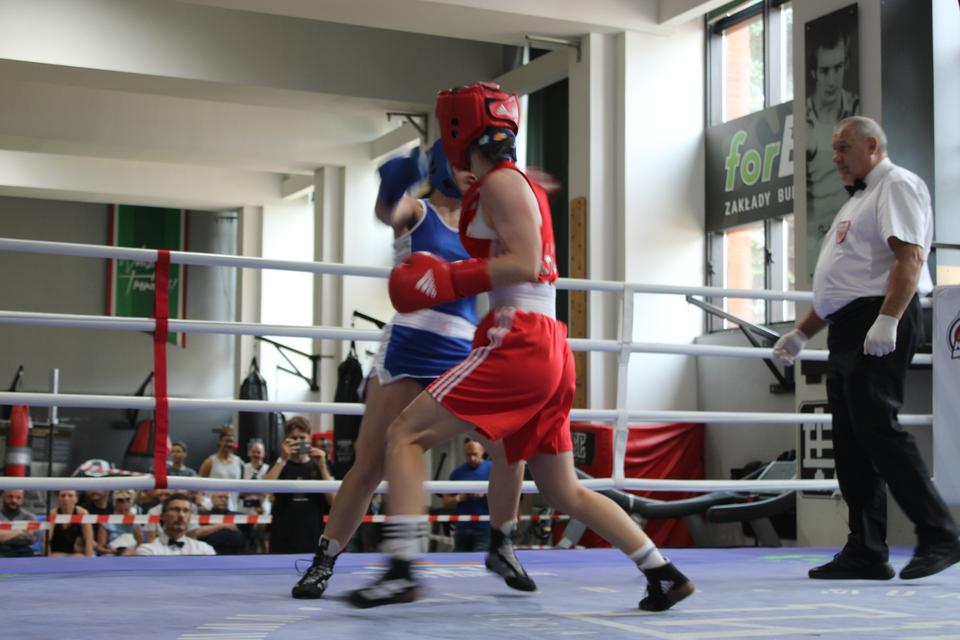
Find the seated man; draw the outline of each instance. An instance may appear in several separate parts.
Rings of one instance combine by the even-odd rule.
[[[21,530],[0,530],[0,557],[21,557],[34,555],[33,545],[36,543],[38,534],[36,531]],[[2,492],[2,508],[0,508],[0,522],[25,521],[37,521],[36,515],[22,508],[24,494],[22,490],[7,489]]]
[[[217,523],[201,525],[189,533],[190,536],[203,541],[212,546],[218,555],[237,554],[244,552],[247,539],[236,524]],[[212,509],[199,511],[201,515],[229,515],[233,513],[229,509],[229,493],[222,491],[211,492]]]
[[[489,481],[492,465],[491,461],[484,458],[485,450],[481,443],[469,438],[464,445],[465,463],[454,469],[449,476],[450,481]],[[490,522],[456,522],[454,530],[454,551],[485,551],[489,550],[490,530]],[[455,509],[458,516],[488,515],[489,511],[486,496],[482,494],[466,493],[444,495],[443,500],[446,507]]]
[[[135,554],[139,556],[206,555],[216,555],[215,550],[207,543],[193,539],[186,535],[193,512],[193,502],[187,495],[180,493],[175,493],[164,499],[161,517],[162,532],[155,540],[138,546]]]

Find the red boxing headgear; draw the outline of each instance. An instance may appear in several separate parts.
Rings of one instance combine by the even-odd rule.
[[[468,148],[490,128],[509,128],[516,134],[519,128],[520,109],[518,95],[502,91],[496,83],[475,83],[439,92],[436,101],[436,115],[439,122],[442,143],[449,162],[455,167],[462,170],[469,170]]]

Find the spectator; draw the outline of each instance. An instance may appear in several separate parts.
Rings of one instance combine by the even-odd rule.
[[[184,493],[174,493],[165,499],[162,505],[161,523],[162,531],[154,541],[137,546],[136,555],[141,556],[202,555],[216,555],[215,550],[207,543],[186,536],[194,508],[191,498]]]
[[[167,466],[167,476],[197,477],[197,472],[185,464],[187,456],[187,445],[182,441],[176,441],[171,445],[170,458],[170,462]]]
[[[271,553],[304,553],[313,552],[324,527],[323,519],[333,501],[333,494],[301,493],[276,494],[273,506],[269,545]],[[280,457],[266,475],[264,479],[305,480],[332,480],[326,461],[325,451],[311,446],[309,441],[310,427],[304,418],[296,417],[287,421],[284,426],[285,436]]]
[[[236,524],[217,523],[199,526],[188,534],[196,539],[205,541],[213,547],[218,555],[225,555],[242,553],[246,545],[246,537]],[[200,511],[201,515],[230,515],[234,513],[228,509],[229,497],[227,492],[220,491],[211,493],[212,509],[205,511]]]
[[[448,478],[453,481],[489,481],[492,463],[484,457],[485,453],[484,447],[476,440],[468,439],[464,445],[465,463],[454,469]],[[487,551],[489,547],[490,527],[489,522],[457,522],[454,529],[454,551]],[[486,496],[482,494],[470,493],[444,495],[443,500],[446,507],[456,509],[457,515],[465,516],[472,515],[489,515]]]
[[[94,490],[84,492],[83,497],[79,504],[91,515],[110,515],[114,511],[109,501],[109,492],[105,491]],[[93,536],[96,545],[101,525],[97,524],[92,524]]]
[[[183,492],[188,494],[192,499],[195,505],[195,513],[199,511],[208,511],[212,509],[213,505],[210,496],[204,492],[199,490],[192,490],[194,491]]]
[[[92,557],[94,553],[94,542],[91,524],[55,524],[48,531],[46,542],[47,556],[59,556]],[[77,505],[77,493],[73,490],[60,490],[57,497],[58,506],[49,512],[48,519],[50,523],[54,521],[57,515],[88,515],[86,509]]]
[[[236,437],[232,426],[228,424],[213,431],[218,432],[218,450],[213,454],[207,457],[201,465],[199,472],[200,477],[231,479],[238,480],[242,478],[243,464],[240,458],[232,453],[236,442]],[[229,507],[231,511],[238,511],[238,496],[237,492],[230,492],[229,497]]]
[[[262,440],[250,440],[248,447],[248,462],[243,465],[243,479],[262,479],[269,470],[269,466],[264,462],[265,450]],[[249,515],[263,515],[271,513],[271,504],[268,493],[243,493],[240,497],[240,512]],[[255,552],[267,553],[267,545],[266,524],[255,524],[245,528],[251,546]]]
[[[0,530],[0,557],[25,557],[34,555],[33,546],[36,542],[38,535],[37,531],[19,530]],[[0,522],[27,521],[36,522],[36,515],[22,508],[24,494],[22,490],[7,489],[2,491],[2,508],[0,508]]]
[[[144,542],[143,533],[139,524],[107,523],[100,527],[96,537],[96,550],[101,555],[134,555],[136,547]],[[113,498],[113,511],[115,515],[134,516],[132,508],[136,495],[136,491],[126,490],[114,491]]]
[[[162,502],[165,497],[164,493],[170,494],[165,490],[152,489],[138,492],[136,498],[135,513],[144,514],[148,514],[156,507],[156,512],[159,513],[159,508]]]
[[[151,501],[155,501],[154,507],[153,505],[144,513],[149,516],[155,516],[159,517],[162,515],[163,503],[173,492],[168,489],[155,489],[148,492],[152,494]],[[151,542],[159,535],[163,527],[159,524],[147,524],[144,528],[146,535],[146,541]]]

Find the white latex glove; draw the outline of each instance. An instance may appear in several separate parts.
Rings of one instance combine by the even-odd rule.
[[[800,353],[809,338],[801,331],[796,328],[784,334],[778,339],[773,348],[773,357],[776,362],[783,366],[789,366],[793,364],[796,356]]]
[[[864,343],[863,348],[866,355],[881,357],[890,353],[896,349],[897,330],[899,321],[897,318],[883,314],[879,314],[877,318],[867,333]]]

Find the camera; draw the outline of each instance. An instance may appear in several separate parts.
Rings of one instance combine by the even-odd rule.
[[[262,500],[259,498],[244,498],[242,502],[243,507],[248,508],[256,508],[262,506]]]
[[[309,454],[311,447],[309,442],[303,441],[304,442],[299,442],[295,451],[297,455],[304,455]]]

